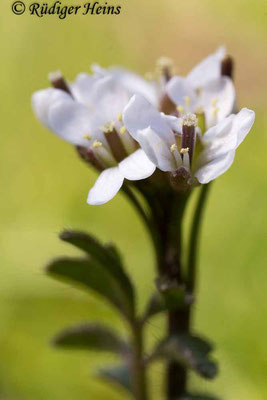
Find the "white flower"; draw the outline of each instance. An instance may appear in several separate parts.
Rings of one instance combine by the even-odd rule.
[[[156,110],[145,98],[135,94],[125,109],[123,115],[123,121],[129,132],[145,152],[150,160],[162,171],[169,171],[174,173],[173,175],[187,171],[188,173],[187,181],[192,184],[192,177],[195,177],[200,183],[205,184],[216,178],[225,172],[231,165],[234,159],[235,151],[239,145],[244,139],[250,130],[254,122],[255,116],[254,112],[244,107],[237,115],[231,115],[223,120],[213,127],[209,129],[201,136],[197,126],[197,117],[193,114],[186,114],[183,119],[164,115]]]
[[[140,94],[144,96],[148,101],[156,107],[160,106],[159,105],[159,101],[161,92],[158,82],[154,80],[149,81],[145,79],[141,76],[125,68],[118,66],[113,66],[106,69],[103,68],[97,64],[92,64],[91,68],[95,75],[99,77],[110,76],[118,80],[125,89],[132,95],[136,94]]]
[[[131,137],[122,123],[122,113],[132,94],[116,79],[110,76],[99,77],[95,75],[91,76],[81,73],[73,84],[69,86],[69,92],[54,88],[45,89],[35,93],[32,98],[33,109],[38,119],[48,128],[65,140],[76,146],[82,146],[93,160],[93,164],[98,166],[102,171],[94,186],[89,192],[88,203],[93,205],[105,203],[115,196],[121,187],[125,178],[131,180],[137,180],[144,179],[152,175],[155,169],[154,165]],[[61,76],[54,78],[60,81]]]
[[[169,97],[175,104],[180,115],[188,113],[198,113],[204,110],[206,126],[208,128],[216,124],[232,113],[235,105],[235,90],[231,79],[226,76],[221,76],[222,63],[225,56],[225,52],[224,48],[219,48],[215,53],[206,58],[199,64],[185,77],[175,76],[170,80],[166,86],[166,91]]]

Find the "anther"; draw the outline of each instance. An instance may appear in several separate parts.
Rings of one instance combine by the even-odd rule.
[[[181,148],[180,153],[181,154],[183,155],[189,152],[189,147],[185,148]]]
[[[176,144],[172,144],[170,147],[170,150],[173,154],[177,149],[177,145]]]
[[[117,120],[120,122],[122,122],[122,113],[120,112],[117,117]]]
[[[55,71],[57,72],[53,72],[48,75],[48,78],[52,86],[57,89],[62,90],[71,95],[72,95],[69,87],[66,81],[61,72],[62,71]]]
[[[85,134],[84,136],[83,134],[83,138],[89,140],[93,139],[92,138],[89,134]]]
[[[185,110],[183,106],[179,105],[176,107],[176,108],[178,112],[182,115],[186,114],[185,113]]]
[[[95,140],[92,146],[94,148],[98,148],[102,147],[103,143],[102,145],[102,142]]]
[[[185,96],[184,98],[186,106],[186,107],[190,107],[191,101],[191,100],[189,96]]]
[[[126,126],[122,126],[120,129],[120,133],[123,134],[125,134],[127,130]]]
[[[214,117],[218,114],[219,110],[219,107],[214,107],[213,111],[212,109],[212,114]]]
[[[218,102],[218,98],[213,98],[212,101],[212,106],[215,107],[216,107]]]

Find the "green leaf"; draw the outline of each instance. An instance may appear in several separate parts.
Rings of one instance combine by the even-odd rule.
[[[65,330],[55,337],[53,344],[58,347],[63,347],[69,349],[76,349],[98,351],[103,351],[110,352],[118,354],[128,354],[130,351],[130,349],[126,342],[120,338],[117,334],[110,329],[104,326],[96,324],[82,324],[77,326],[71,327]]]
[[[185,334],[178,335],[172,336],[162,341],[158,346],[150,358],[150,361],[160,358],[170,361],[176,361],[192,369],[198,374],[207,379],[214,379],[218,371],[216,363],[209,359],[209,353],[212,351],[213,347],[210,343],[199,337]]]
[[[172,311],[187,307],[193,302],[193,298],[187,294],[185,292],[182,288],[177,288],[173,289],[169,289],[163,292],[158,292],[154,293],[149,302],[143,318],[144,322],[156,315],[162,312],[167,311]]]
[[[130,371],[128,366],[123,364],[118,366],[109,367],[101,369],[98,373],[98,377],[109,382],[111,382],[117,384],[125,389],[131,393],[133,392],[132,389]]]
[[[127,295],[114,275],[102,264],[94,260],[88,258],[84,259],[74,258],[61,258],[52,262],[47,268],[47,273],[55,278],[80,285],[83,289],[90,289],[103,296],[107,299],[125,316],[129,318],[133,318],[134,312],[134,305]]]
[[[128,276],[125,271],[118,251],[113,244],[105,245],[101,244],[97,239],[90,235],[82,232],[72,231],[65,231],[60,234],[60,238],[64,241],[73,245],[84,251],[93,259],[103,266],[103,268],[107,269],[112,276],[116,279],[132,304],[132,307],[134,304],[134,289],[132,284]]]

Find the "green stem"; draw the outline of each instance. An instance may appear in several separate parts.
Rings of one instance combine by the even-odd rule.
[[[205,206],[210,187],[210,184],[206,184],[202,185],[200,194],[198,200],[192,223],[190,235],[189,247],[189,251],[187,265],[187,289],[194,294],[197,271],[197,257],[199,242],[199,235]]]
[[[132,381],[135,400],[148,400],[147,383],[146,368],[144,360],[144,356],[143,333],[143,329],[138,322],[133,327],[133,344],[132,367]]]

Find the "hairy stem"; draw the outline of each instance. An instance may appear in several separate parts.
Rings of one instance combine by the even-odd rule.
[[[137,324],[133,327],[133,347],[132,370],[132,381],[135,399],[136,400],[148,400],[147,386],[146,367],[144,361],[144,356],[143,335],[143,331],[142,327]]]

